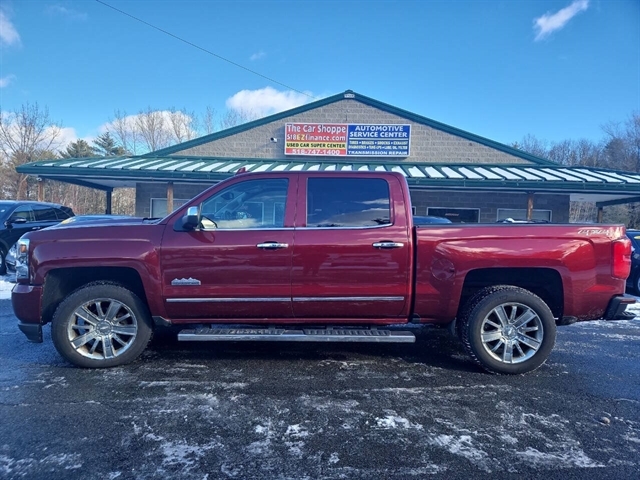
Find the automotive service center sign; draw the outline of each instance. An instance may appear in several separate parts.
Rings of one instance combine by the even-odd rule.
[[[410,152],[410,138],[411,126],[403,124],[334,124],[312,123],[286,123],[285,128],[285,155],[328,156],[378,156],[382,157],[389,156],[408,157]]]

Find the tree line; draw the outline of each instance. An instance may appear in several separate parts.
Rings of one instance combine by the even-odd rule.
[[[133,115],[128,115],[125,111],[117,110],[106,125],[104,132],[90,143],[81,139],[62,145],[63,127],[51,118],[47,107],[42,107],[37,103],[27,103],[12,111],[0,111],[0,199],[36,200],[38,190],[38,179],[17,172],[16,168],[24,164],[41,160],[72,158],[86,158],[140,155],[253,120],[257,117],[253,112],[229,110],[219,115],[214,108],[208,107],[201,116],[183,109],[154,110],[150,107]],[[103,213],[106,208],[106,199],[103,191],[66,183],[47,180],[44,185],[44,200],[71,206],[76,214]],[[114,190],[112,197],[112,213],[132,215],[135,211],[135,188],[119,188]]]
[[[560,165],[573,167],[578,166],[601,168],[629,172],[640,173],[640,112],[634,112],[626,120],[618,122],[609,122],[601,126],[603,136],[598,142],[584,139],[578,140],[566,140],[555,142],[549,142],[539,139],[532,135],[527,135],[519,142],[514,142],[512,146],[534,155],[554,161]],[[640,204],[634,203],[616,206],[606,207],[604,211],[604,222],[611,223],[624,223],[630,228],[640,228]],[[570,222],[591,222],[596,220],[597,212],[595,203],[583,202],[571,202]]]
[[[37,179],[16,172],[16,167],[30,162],[49,159],[104,157],[143,154],[237,125],[258,118],[253,112],[230,110],[219,115],[214,108],[207,107],[202,115],[182,109],[155,110],[150,107],[133,115],[117,109],[106,125],[104,132],[90,143],[81,139],[62,146],[61,141],[63,130],[60,124],[52,120],[47,107],[27,103],[10,112],[0,110],[0,199],[37,199]],[[598,141],[569,139],[551,143],[529,135],[511,145],[518,149],[565,166],[585,166],[640,173],[640,112],[634,112],[624,121],[607,123],[602,126],[602,138]],[[45,185],[45,200],[71,206],[77,214],[105,212],[105,193],[94,189],[48,180]],[[640,227],[640,204],[633,204],[605,208],[605,221],[624,223],[633,228]],[[114,190],[112,198],[112,212],[119,214],[133,214],[135,210],[135,189],[121,188]],[[596,221],[596,205],[584,202],[572,202],[570,218],[571,222]]]

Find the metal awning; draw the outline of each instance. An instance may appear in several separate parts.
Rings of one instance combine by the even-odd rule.
[[[18,172],[43,178],[108,190],[119,187],[133,187],[139,182],[214,183],[230,176],[242,168],[249,172],[290,171],[353,171],[366,172],[385,171],[398,172],[404,175],[412,189],[497,190],[571,194],[573,200],[608,202],[623,198],[629,201],[640,196],[640,174],[590,167],[572,167],[528,164],[482,164],[472,163],[448,164],[388,161],[350,161],[328,161],[314,158],[307,161],[283,159],[251,159],[207,157],[147,156],[84,158],[39,161],[17,167]]]

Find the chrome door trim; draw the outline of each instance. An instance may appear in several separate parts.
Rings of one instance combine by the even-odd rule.
[[[319,302],[342,301],[354,302],[361,301],[404,301],[406,297],[398,296],[394,296],[392,297],[294,297],[292,301],[303,302]]]
[[[286,297],[287,298],[272,297],[260,298],[252,297],[242,298],[244,297],[234,298],[224,298],[167,298],[166,301],[168,303],[187,303],[222,302],[220,303],[229,302],[290,302],[292,298]]]
[[[393,226],[394,224],[391,223],[387,224],[366,226],[347,226],[325,227],[319,227],[301,226],[294,228],[297,230],[357,230],[374,229],[387,228]]]
[[[291,300],[299,302],[319,302],[342,301],[354,302],[361,301],[404,301],[406,297],[398,296],[390,297],[294,297],[293,299],[286,297],[266,297],[262,298],[258,297],[216,298],[167,298],[166,303],[181,303],[222,302],[290,302]]]

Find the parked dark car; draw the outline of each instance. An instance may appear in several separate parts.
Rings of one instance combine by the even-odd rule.
[[[55,226],[59,226],[62,227],[66,225],[80,224],[85,225],[91,224],[116,223],[139,223],[143,221],[143,218],[123,215],[97,214],[89,214],[85,215],[77,215],[64,220]]]
[[[640,296],[640,230],[627,230],[626,233],[632,243],[632,262],[630,275],[627,279],[627,287],[635,296]]]
[[[73,209],[57,204],[29,201],[14,201],[2,200],[0,203],[0,275],[6,274],[6,267],[5,258],[11,246],[24,234],[30,231],[43,229],[59,223],[64,220],[74,216]]]

